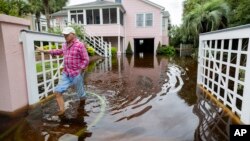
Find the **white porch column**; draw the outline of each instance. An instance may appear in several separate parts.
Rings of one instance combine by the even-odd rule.
[[[70,15],[71,17],[70,12],[70,10],[67,11],[68,15],[67,13],[68,17],[68,25],[72,24],[71,23]]]
[[[121,55],[121,45],[120,47],[121,40],[120,42],[121,38],[120,40],[120,34],[118,37],[118,48],[117,55]]]
[[[117,24],[120,24],[120,9],[121,8],[117,7]]]
[[[87,17],[86,12],[86,11],[87,10],[83,9],[83,15],[84,21],[84,25],[87,25],[87,20],[86,15]]]
[[[103,23],[103,15],[102,17],[103,13],[102,8],[99,9],[100,13],[99,11],[100,21],[100,25],[104,24]]]

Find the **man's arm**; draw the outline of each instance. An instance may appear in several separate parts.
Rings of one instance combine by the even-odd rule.
[[[37,51],[42,52],[47,54],[56,55],[62,55],[63,54],[63,50],[62,49],[50,50],[45,50],[41,47],[35,46]]]
[[[49,53],[49,50],[45,50],[41,47],[35,46],[37,51],[45,53]]]
[[[85,70],[89,63],[89,56],[86,48],[84,44],[82,44],[82,47],[80,48],[82,48],[80,52],[81,57],[83,61],[81,65],[81,67],[84,71]]]

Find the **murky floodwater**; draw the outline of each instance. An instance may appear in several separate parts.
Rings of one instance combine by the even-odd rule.
[[[14,117],[0,116],[0,140],[9,141],[14,141],[18,140],[22,141],[51,141],[62,140],[111,141],[181,141],[217,140],[219,141],[228,140],[228,130],[224,130],[231,123],[230,119],[226,117],[224,111],[217,107],[204,96],[200,94],[196,95],[196,88],[197,62],[190,58],[170,58],[146,55],[140,56],[126,56],[116,57],[112,59],[100,59],[90,64],[85,75],[85,82],[88,95],[85,101],[79,101],[75,93],[71,90],[64,95],[66,101],[65,106],[67,109],[65,115],[61,117],[53,116],[57,109],[57,105],[54,99],[44,103],[32,110],[26,112]]]

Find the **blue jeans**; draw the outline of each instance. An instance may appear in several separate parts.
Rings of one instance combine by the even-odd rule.
[[[70,86],[74,85],[76,89],[76,91],[78,94],[78,95],[80,98],[85,96],[86,94],[84,88],[83,80],[84,74],[82,75],[80,74],[74,77],[67,76],[66,74],[62,73],[61,79],[60,80],[58,84],[55,88],[55,92],[61,93],[61,94],[67,90]]]

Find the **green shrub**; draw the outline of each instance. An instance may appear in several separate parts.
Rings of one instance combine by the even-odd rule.
[[[43,67],[42,63],[37,63],[36,65],[36,69],[37,73],[42,72],[43,68]],[[45,65],[45,70],[49,70],[52,69],[50,66],[50,62],[46,62]],[[58,67],[57,63],[53,63],[52,66],[53,64],[53,68],[56,68]]]
[[[85,32],[85,28],[81,25],[75,24],[71,24],[70,27],[74,28],[74,29],[76,33],[77,39],[78,37],[80,41],[81,39],[81,41],[84,40]],[[56,27],[49,29],[49,33],[57,34],[62,35],[62,29],[59,28],[61,27]]]
[[[46,45],[42,47],[44,48],[42,49],[46,50],[50,50],[49,45]],[[58,49],[55,47],[57,46],[52,44],[51,47],[51,49]],[[61,48],[61,45],[58,45],[58,48]]]
[[[128,46],[126,50],[126,54],[133,54],[133,53],[130,42],[129,41]]]
[[[75,24],[71,24],[70,27],[74,28],[75,32],[76,32],[76,36],[81,40],[84,40],[85,32],[85,30],[83,26],[81,25]]]
[[[61,35],[62,35],[62,29],[61,31],[60,27],[54,27],[52,28],[51,28],[47,31],[50,33]]]
[[[114,56],[117,54],[117,48],[116,47],[112,47],[111,50],[111,55]]]
[[[87,51],[89,55],[90,56],[94,56],[95,54],[95,50],[92,46],[88,45],[87,47]]]
[[[157,49],[157,54],[160,55],[173,56],[175,55],[175,48],[172,46],[168,46],[166,47],[161,47]]]

